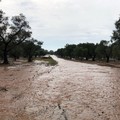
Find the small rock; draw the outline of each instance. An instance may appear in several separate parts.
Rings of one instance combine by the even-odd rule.
[[[0,87],[0,91],[4,92],[9,91],[4,87]]]

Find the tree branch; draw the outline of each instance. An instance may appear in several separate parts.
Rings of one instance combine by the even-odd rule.
[[[4,43],[5,41],[5,40],[3,36],[1,34],[0,37],[3,41]]]
[[[7,52],[11,51],[11,50],[20,44],[24,41],[26,41],[24,40],[28,37],[23,38],[22,40],[19,40],[21,41],[16,44],[13,45],[15,46],[13,46],[7,50]]]
[[[21,26],[19,30],[14,34],[11,36],[10,35],[10,39],[7,43],[9,44],[13,39],[13,37],[17,35],[21,30],[22,26]]]

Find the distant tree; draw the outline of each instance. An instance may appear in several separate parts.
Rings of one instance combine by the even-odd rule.
[[[20,46],[17,46],[9,52],[9,56],[13,58],[14,58],[15,62],[17,58],[18,60],[19,58],[19,57],[23,55],[23,51],[22,46],[18,45]]]
[[[96,47],[97,45],[93,44],[95,43],[89,43],[89,45],[88,49],[90,58],[92,58],[92,61],[95,61],[96,55],[96,51],[95,53]]]
[[[76,46],[76,49],[75,47],[73,51],[74,57],[74,58],[79,59],[83,60],[82,59],[83,55],[83,48],[78,46]]]
[[[73,58],[83,60],[84,57],[87,61],[89,58],[92,58],[93,62],[95,59],[96,55],[95,51],[96,47],[96,45],[92,43],[81,43],[77,45],[72,44],[72,45],[67,44],[65,47],[65,48],[58,49],[56,52],[56,54],[60,56],[61,57],[71,58],[69,59]]]
[[[115,28],[117,29],[113,31],[112,40],[113,41],[120,45],[120,17],[115,23]]]
[[[51,50],[50,49],[49,54],[53,55],[55,53],[53,52],[55,51]]]
[[[112,53],[114,58],[119,59],[120,59],[120,18],[115,22],[115,26],[116,30],[113,31],[113,34],[111,39],[113,43],[113,48]]]
[[[55,53],[58,57],[60,57],[64,58],[65,56],[65,49],[63,48],[58,49]]]
[[[112,50],[111,51],[111,46],[109,45],[109,41],[103,40],[100,42],[100,45],[99,43],[96,49],[96,51],[98,58],[102,58],[102,59],[106,58],[106,62],[109,62],[109,60]]]
[[[75,44],[69,45],[68,43],[65,47],[64,53],[66,57],[71,59],[73,56],[74,58],[73,51],[76,46]]]
[[[33,44],[35,44],[34,55],[36,57],[40,56],[45,55],[49,52],[48,51],[42,48],[41,47],[43,43],[42,41],[35,40],[37,41]],[[43,53],[42,54],[42,52],[43,52]]]
[[[85,59],[87,60],[91,58],[94,62],[95,60],[96,55],[95,48],[96,50],[96,45],[93,43],[81,43],[77,45],[79,46],[77,47],[82,48],[83,57],[87,58]]]
[[[42,57],[40,56],[44,56],[48,54],[49,54],[48,50],[46,50],[42,48],[37,51],[37,56]]]
[[[41,46],[43,43],[34,39],[35,38],[31,38],[33,39],[27,40],[23,43],[23,47],[25,58],[26,56],[28,58],[28,62],[32,62],[32,58],[33,56],[37,56],[36,53],[41,50]]]
[[[120,48],[119,44],[115,43],[112,45],[112,55],[114,59],[120,60]]]
[[[26,20],[25,16],[22,14],[21,14],[18,16],[16,16],[12,17],[11,22],[9,21],[8,17],[6,17],[4,12],[1,9],[0,12],[0,37],[1,45],[1,49],[3,52],[3,62],[4,64],[8,64],[9,63],[8,60],[8,52],[15,48],[15,46],[19,45],[20,44],[24,41],[31,36],[30,26],[29,25],[27,21]]]

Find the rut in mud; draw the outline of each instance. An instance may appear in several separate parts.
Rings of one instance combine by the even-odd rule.
[[[58,66],[47,66],[43,64],[42,65],[38,63],[14,67],[12,68],[0,68],[1,75],[0,80],[0,120],[120,120],[120,69],[116,68],[94,65],[83,63],[74,62],[61,59],[54,56],[52,57],[58,62]]]

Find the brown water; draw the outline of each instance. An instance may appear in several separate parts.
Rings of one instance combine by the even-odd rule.
[[[5,87],[7,90],[0,90],[0,120],[120,120],[120,68],[116,68],[101,66],[75,62],[64,60],[53,56],[54,59],[58,61],[58,66],[48,66],[42,65],[38,63],[27,65],[8,68],[7,69],[0,68],[0,72],[2,72],[0,78],[0,83],[1,87]]]

